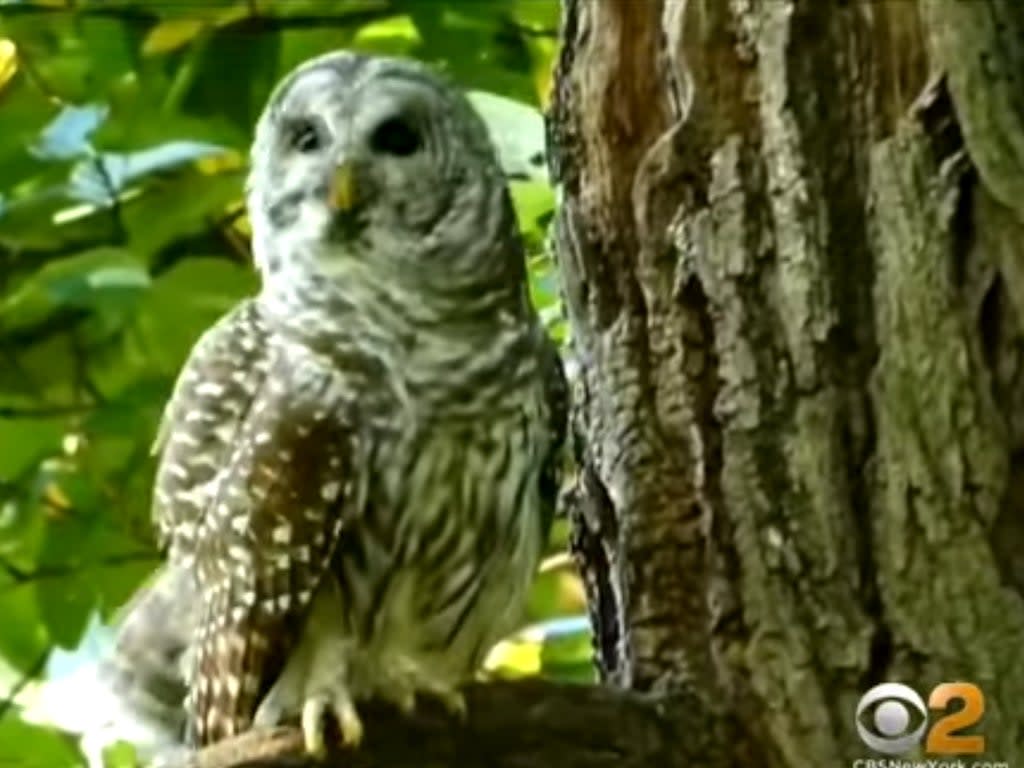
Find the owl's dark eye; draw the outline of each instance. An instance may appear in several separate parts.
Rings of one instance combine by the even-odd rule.
[[[397,117],[393,117],[384,121],[376,127],[370,137],[370,146],[377,153],[388,154],[402,157],[412,155],[421,147],[422,141],[418,132],[404,119]]]
[[[322,129],[313,120],[305,119],[300,119],[292,122],[286,127],[286,139],[290,147],[299,152],[308,153],[316,151],[322,147],[324,142]]]

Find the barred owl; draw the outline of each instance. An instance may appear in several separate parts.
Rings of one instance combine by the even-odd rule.
[[[256,128],[246,195],[262,288],[202,335],[178,379],[160,431],[154,514],[172,563],[195,578],[198,624],[193,640],[188,709],[190,744],[204,746],[258,724],[299,718],[309,751],[323,753],[325,718],[334,718],[345,743],[358,744],[363,730],[355,702],[377,696],[411,708],[418,692],[433,695],[456,711],[463,706],[457,690],[492,644],[517,620],[548,529],[555,497],[554,462],[563,434],[565,388],[559,358],[529,302],[523,250],[507,189],[482,121],[459,92],[412,62],[335,53],[304,63],[277,86]]]

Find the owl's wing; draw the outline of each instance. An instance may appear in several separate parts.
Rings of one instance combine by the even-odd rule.
[[[229,454],[196,533],[196,570],[202,611],[191,690],[190,741],[201,746],[233,735],[250,726],[260,700],[274,682],[299,635],[315,591],[328,566],[343,523],[344,513],[362,493],[354,473],[355,435],[344,415],[344,388],[338,373],[328,364],[275,338],[268,344],[266,377],[242,417]]]
[[[171,559],[188,565],[194,555],[196,535],[217,483],[219,473],[224,471],[232,448],[249,409],[266,376],[268,332],[254,303],[245,300],[201,336],[179,376],[163,415],[153,450],[160,455],[154,490],[154,518],[163,544],[168,547]]]

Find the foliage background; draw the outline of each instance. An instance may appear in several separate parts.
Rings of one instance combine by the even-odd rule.
[[[106,646],[117,610],[160,562],[150,527],[151,446],[158,416],[179,369],[198,334],[257,284],[250,263],[241,190],[251,129],[274,82],[303,59],[337,48],[415,57],[438,67],[480,100],[506,166],[529,249],[533,294],[557,339],[565,341],[553,276],[543,245],[554,199],[546,181],[541,120],[557,30],[557,0],[293,0],[234,2],[0,1],[0,766],[81,766],[75,739],[52,725],[70,728],[88,704],[53,683],[69,679]],[[543,674],[589,680],[591,673],[580,589],[563,557],[565,529],[559,526],[530,605],[531,628],[493,656],[492,674]],[[119,752],[118,764],[131,765],[130,752]]]

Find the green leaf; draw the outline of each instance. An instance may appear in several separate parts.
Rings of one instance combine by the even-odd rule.
[[[66,650],[77,646],[95,608],[102,607],[102,615],[109,615],[123,604],[158,562],[155,549],[149,554],[139,542],[112,527],[117,521],[104,518],[103,498],[94,487],[86,490],[93,498],[74,498],[75,507],[70,514],[48,526],[46,541],[40,553],[40,566],[48,576],[38,579],[37,590],[40,616],[52,641]]]
[[[510,27],[511,18],[505,3],[466,3],[455,0],[397,0],[396,6],[409,14],[414,21],[424,42],[415,52],[418,57],[447,72],[465,88],[494,92],[530,105],[538,101],[533,82],[531,58],[523,37]]]
[[[260,28],[257,21],[247,21],[214,31],[192,65],[205,76],[197,75],[191,78],[191,86],[181,104],[185,111],[197,114],[217,114],[225,117],[247,134],[251,133],[269,92],[276,78],[281,41],[279,32],[267,30],[254,34]],[[228,65],[231,72],[244,73],[244,77],[223,76]]]
[[[60,440],[66,429],[65,418],[0,418],[0,484],[13,481],[36,464],[44,457],[60,451]],[[13,409],[26,404],[24,400],[9,400],[0,393],[0,408],[9,407]],[[3,534],[3,521],[0,515],[0,538]],[[29,401],[29,407],[34,404]]]
[[[0,613],[4,618],[4,625],[0,635],[0,655],[13,666],[22,672],[30,671],[49,647],[49,638],[37,605],[35,587],[32,583],[18,584],[0,574]],[[0,758],[0,766],[4,764]]]
[[[8,331],[38,323],[57,308],[65,307],[103,309],[120,312],[133,305],[149,284],[149,276],[145,269],[129,251],[114,247],[99,247],[73,256],[46,264],[17,289],[0,302],[0,326]]]
[[[139,758],[135,749],[130,743],[120,741],[104,749],[103,754],[104,768],[137,768],[140,764]]]
[[[75,356],[80,353],[73,337],[67,333],[56,332],[29,343],[0,347],[8,364],[0,367],[0,391],[3,395],[4,404],[16,409],[38,407],[45,414],[48,409],[80,406],[85,400],[80,381],[74,374]],[[69,412],[65,419],[65,425],[75,415]]]
[[[213,223],[223,218],[231,205],[237,202],[242,194],[243,176],[241,172],[233,171],[211,175],[196,173],[182,174],[154,185],[143,194],[124,205],[121,210],[121,218],[133,250],[141,256],[152,257],[171,244],[182,239],[210,231]]]
[[[353,37],[349,46],[352,50],[381,55],[410,56],[417,47],[421,46],[423,42],[416,27],[408,15],[396,15],[368,23],[360,28]]]
[[[51,640],[62,648],[73,648],[79,641],[95,603],[95,590],[83,579],[84,574],[62,579],[46,579],[38,588],[41,617]]]
[[[52,7],[43,12],[10,14],[0,20],[0,36],[12,38],[23,57],[32,63],[32,78],[45,86],[49,96],[64,103],[86,103],[94,101],[113,80],[132,67],[135,34],[132,26],[113,18],[53,12]]]
[[[536,181],[512,181],[509,185],[520,228],[527,232],[532,232],[538,236],[542,235],[546,218],[550,216],[554,208],[554,198],[552,189],[548,184]]]
[[[515,678],[539,674],[568,681],[593,682],[591,630],[588,617],[580,615],[554,618],[530,626],[497,644],[489,653],[484,665],[486,671],[495,676],[506,678]]]
[[[267,2],[267,10],[273,15],[283,17],[291,17],[303,15],[315,15],[321,18],[331,16],[340,24],[350,24],[352,19],[362,20],[377,13],[385,13],[392,9],[392,0],[337,0],[331,3],[326,3],[321,0],[276,0],[276,2]]]
[[[581,615],[571,617],[552,619],[540,625],[543,633],[541,660],[544,677],[572,682],[591,683],[596,682],[593,661],[593,652],[592,631],[588,617]]]
[[[189,351],[201,333],[229,310],[241,299],[254,293],[258,285],[255,273],[234,263],[214,258],[191,258],[179,263],[171,270],[158,278],[139,310],[137,343],[148,358],[151,371],[163,371],[173,374],[181,367]]]
[[[557,35],[560,19],[560,10],[558,0],[511,0],[511,13],[518,23],[528,28],[534,33],[546,33],[553,36]]]
[[[9,714],[0,721],[0,764],[6,768],[81,768],[83,762],[76,748],[65,738],[56,732],[49,729],[24,723]]]

